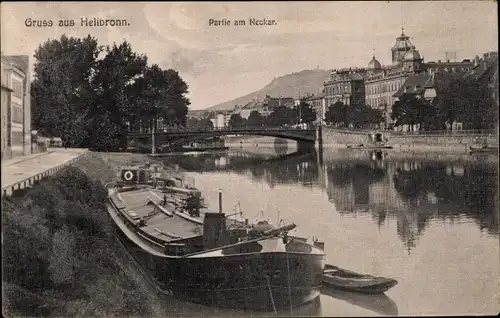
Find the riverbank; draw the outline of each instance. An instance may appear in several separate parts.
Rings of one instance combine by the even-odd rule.
[[[63,169],[52,176],[28,188],[16,191],[12,197],[2,199],[3,224],[2,229],[3,253],[3,312],[8,316],[148,316],[155,314],[155,306],[153,297],[142,280],[137,278],[127,262],[122,261],[126,256],[115,235],[113,225],[104,205],[108,195],[103,185],[115,177],[120,165],[138,163],[148,159],[143,155],[91,153],[78,159],[72,166]]]

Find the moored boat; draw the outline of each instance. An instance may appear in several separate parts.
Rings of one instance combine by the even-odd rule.
[[[389,278],[372,276],[373,275],[362,274],[344,269],[328,264],[325,267],[323,282],[325,285],[330,287],[348,291],[370,294],[381,294],[398,284],[397,280]]]
[[[259,309],[263,310],[296,307],[312,300],[319,296],[322,284],[325,254],[322,248],[287,235],[295,224],[289,224],[279,227],[253,227],[244,223],[231,227],[227,226],[229,222],[226,215],[220,211],[216,213],[207,211],[199,216],[180,213],[174,204],[170,204],[168,199],[172,194],[159,191],[158,185],[148,179],[148,169],[128,167],[119,174],[123,176],[128,171],[137,176],[135,184],[119,183],[109,189],[109,203],[108,210],[116,226],[118,234],[123,244],[148,276],[163,293],[187,300],[212,304],[225,307]]]
[[[470,146],[470,148],[469,148],[472,153],[497,153],[498,155],[499,149],[500,148],[493,146],[486,146],[478,147]]]
[[[351,149],[364,150],[372,150],[387,149],[391,149],[394,147],[390,145],[365,145],[361,144],[359,145],[347,145],[347,148]]]

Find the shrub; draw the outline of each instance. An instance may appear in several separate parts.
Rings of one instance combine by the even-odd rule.
[[[113,225],[104,205],[108,193],[102,183],[113,174],[112,169],[102,159],[90,157],[79,160],[74,167],[64,169],[52,177],[8,199],[2,199],[3,279],[4,312],[11,316],[17,315],[28,316],[101,316],[148,315],[150,310],[143,294],[138,295],[129,272],[125,273],[116,256],[117,249],[121,248],[116,242]]]

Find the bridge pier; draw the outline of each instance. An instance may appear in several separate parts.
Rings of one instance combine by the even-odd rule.
[[[306,153],[315,152],[315,143],[311,141],[297,141],[297,151],[300,153]]]
[[[315,147],[317,152],[317,156],[321,162],[322,165],[323,159],[323,145],[322,126],[320,125],[316,128],[316,132]]]

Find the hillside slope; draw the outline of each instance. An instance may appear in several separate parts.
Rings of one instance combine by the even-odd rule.
[[[329,71],[325,70],[303,70],[303,71],[286,75],[276,78],[262,89],[235,99],[219,104],[210,107],[204,110],[226,110],[233,109],[235,105],[244,105],[255,99],[263,100],[267,94],[273,97],[283,96],[284,97],[291,97],[295,98],[307,94],[318,94],[324,83],[329,77]]]

